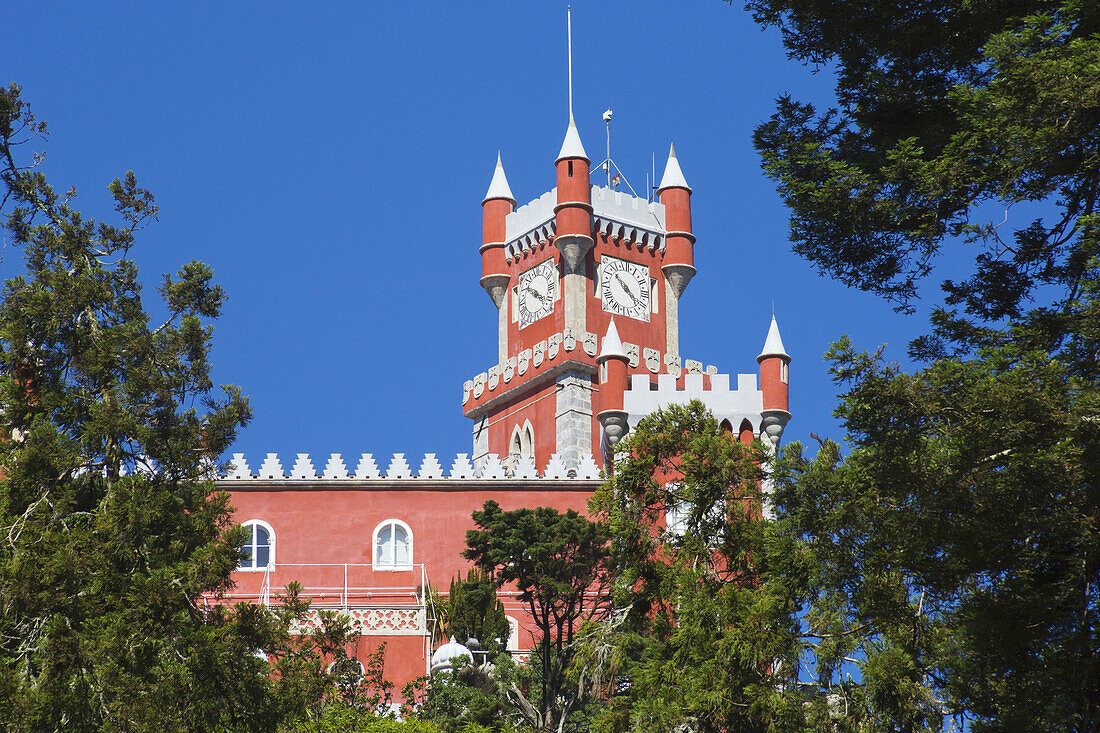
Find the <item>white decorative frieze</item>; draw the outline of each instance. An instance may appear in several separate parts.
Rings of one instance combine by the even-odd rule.
[[[577,345],[577,332],[572,328],[565,328],[563,332],[563,343],[565,351],[569,352],[575,350]]]
[[[653,373],[656,374],[661,370],[661,354],[655,349],[646,347],[643,352],[647,368]]]
[[[532,360],[535,367],[539,367],[543,363],[546,349],[546,341],[540,341],[534,345],[532,350],[533,352]]]
[[[548,359],[553,360],[556,358],[559,352],[563,338],[561,333],[555,333],[548,338],[548,344],[547,355]]]
[[[624,350],[628,358],[629,367],[637,367],[639,364],[639,345],[627,342],[623,342]]]
[[[364,636],[381,635],[389,636],[414,635],[422,635],[426,633],[426,615],[424,607],[366,608],[341,609],[337,612],[350,620],[353,632]],[[291,624],[291,633],[298,634],[319,630],[322,626],[320,611],[312,608],[302,620]]]
[[[583,351],[590,356],[596,356],[597,352],[597,336],[593,333],[585,332],[583,335]]]
[[[417,470],[409,464],[404,453],[394,453],[384,473],[380,469],[372,453],[362,453],[353,474],[339,453],[332,453],[326,461],[323,472],[318,473],[309,454],[299,453],[289,473],[284,471],[278,454],[268,452],[256,476],[252,474],[244,454],[235,453],[224,475],[214,478],[222,481],[277,480],[322,482],[360,480],[476,480],[480,479],[565,480],[571,479],[590,480],[598,478],[599,469],[595,464],[591,454],[581,455],[581,468],[575,468],[557,453],[552,454],[541,475],[532,455],[515,456],[514,460],[504,461],[495,453],[486,454],[478,468],[467,453],[458,454],[451,463],[449,473],[436,453],[426,453]],[[663,395],[667,395],[670,390],[680,395],[686,394],[683,390],[677,390],[675,380],[669,375],[661,375]],[[689,381],[689,388],[694,392],[702,388]],[[719,375],[716,379],[722,384],[727,377]],[[689,379],[703,379],[689,375]]]
[[[523,349],[518,356],[518,368],[517,370],[519,375],[524,375],[528,370],[531,358],[531,349]]]
[[[689,359],[685,361],[685,370],[690,374],[694,374],[698,375],[703,373],[703,366],[701,362]]]

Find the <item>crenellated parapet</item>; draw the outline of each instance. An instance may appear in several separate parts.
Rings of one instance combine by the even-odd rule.
[[[567,361],[573,361],[582,354],[592,359],[598,355],[600,338],[592,332],[577,332],[568,328],[555,334],[469,380],[463,384],[462,405],[467,416],[476,416],[493,400],[509,391],[511,382],[525,383]],[[623,342],[622,346],[626,354],[630,368],[642,366],[654,375],[665,374],[679,379],[683,374],[714,375],[718,372],[717,368],[692,359],[682,360],[679,355],[667,354],[651,348],[642,348],[633,343]]]
[[[592,230],[607,239],[620,242],[625,246],[653,252],[665,252],[665,208],[660,202],[652,202],[623,192],[593,185],[591,189]],[[508,214],[506,218],[505,255],[508,263],[553,241],[557,232],[555,213],[558,189],[554,188]]]
[[[757,385],[757,377],[753,374],[737,374],[736,387],[731,387],[729,374],[687,373],[678,378],[670,374],[659,374],[655,381],[646,375],[630,375],[629,387],[623,394],[623,410],[628,413],[629,426],[633,428],[645,415],[674,404],[684,404],[696,399],[704,403],[719,422],[728,421],[734,431],[746,422],[750,425],[754,436],[777,443],[782,429],[769,431],[768,415],[764,408],[764,395]]]
[[[243,453],[234,453],[229,469],[218,479],[227,483],[284,481],[289,482],[332,483],[356,481],[488,481],[514,479],[559,481],[563,480],[594,481],[600,479],[600,469],[591,454],[582,455],[576,466],[570,466],[556,453],[540,471],[531,455],[521,456],[511,465],[492,452],[476,468],[468,454],[458,454],[446,469],[434,453],[427,453],[415,469],[402,453],[396,453],[387,461],[383,460],[384,470],[373,454],[362,453],[352,469],[339,453],[331,454],[320,471],[307,453],[298,453],[288,472],[276,453],[267,453],[257,470],[253,471]]]

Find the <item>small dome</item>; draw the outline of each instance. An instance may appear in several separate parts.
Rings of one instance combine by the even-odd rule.
[[[465,656],[472,661],[473,657],[469,649],[465,646],[457,642],[453,635],[449,642],[442,644],[433,654],[431,658],[431,674],[439,672],[452,670],[455,662]]]

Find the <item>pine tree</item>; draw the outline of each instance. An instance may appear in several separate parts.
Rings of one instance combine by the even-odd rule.
[[[138,271],[130,255],[141,230],[157,216],[153,196],[129,173],[110,184],[120,222],[113,224],[87,218],[72,206],[76,191],[59,194],[36,167],[39,157],[21,156],[20,144],[42,142],[46,132],[13,85],[0,91],[0,178],[3,182],[3,226],[12,245],[24,254],[25,273],[7,281],[0,306],[0,397],[4,438],[0,448],[0,717],[14,730],[135,731],[272,730],[281,715],[275,683],[258,651],[286,643],[279,617],[256,607],[206,607],[199,598],[228,591],[243,537],[233,525],[226,495],[213,491],[210,458],[220,456],[250,416],[247,400],[236,387],[227,386],[216,396],[208,362],[212,325],[226,299],[208,266],[192,260],[158,285],[165,316],[154,321],[144,306]]]
[[[837,106],[823,111],[783,96],[773,119],[756,130],[755,143],[790,210],[794,250],[840,281],[884,296],[906,313],[929,291],[921,286],[945,255],[953,272],[972,257],[971,269],[941,280],[942,300],[931,314],[931,330],[909,346],[918,366],[910,373],[842,339],[829,352],[834,378],[846,391],[837,410],[849,439],[849,452],[826,440],[815,459],[802,458],[799,446],[778,478],[777,503],[796,531],[817,546],[830,579],[815,611],[832,636],[821,657],[839,673],[848,657],[875,681],[872,698],[898,709],[875,724],[907,726],[901,704],[915,685],[931,686],[943,713],[969,716],[973,730],[1097,730],[1100,726],[1100,161],[1100,4],[1075,0],[836,4],[817,0],[748,0],[759,22],[779,27],[792,57],[835,69]],[[896,639],[888,655],[875,648],[874,637]],[[848,652],[863,637],[865,654]]]

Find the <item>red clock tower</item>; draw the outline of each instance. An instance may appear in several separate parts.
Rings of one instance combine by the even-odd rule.
[[[571,113],[565,137],[555,162],[556,187],[517,209],[499,154],[496,167],[483,203],[482,283],[497,309],[498,363],[463,385],[463,413],[473,420],[473,459],[477,467],[499,455],[514,464],[524,455],[531,455],[537,467],[570,474],[590,453],[599,463],[607,446],[616,442],[642,414],[631,417],[629,391],[656,391],[670,379],[681,395],[668,401],[685,401],[686,378],[697,375],[702,392],[729,391],[729,380],[697,362],[681,360],[678,333],[678,303],[694,273],[691,191],[672,146],[655,202],[590,182],[590,163]],[[763,401],[760,391],[738,380],[738,427],[760,435]],[[783,393],[767,400],[774,424],[785,423],[787,355],[772,354],[765,371],[783,379],[764,379],[765,385]],[[772,364],[783,362],[782,375]]]

